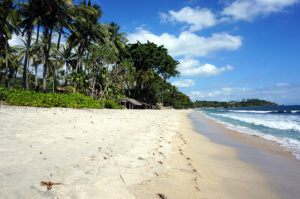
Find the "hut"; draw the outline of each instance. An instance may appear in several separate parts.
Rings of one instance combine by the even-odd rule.
[[[134,99],[128,98],[124,98],[121,103],[125,108],[130,109],[142,109],[143,107],[143,105],[141,103]]]
[[[140,102],[142,105],[142,107],[140,108],[145,109],[152,109],[152,105],[148,104],[144,102]]]

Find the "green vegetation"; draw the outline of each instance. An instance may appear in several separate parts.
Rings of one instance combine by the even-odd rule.
[[[21,106],[44,107],[56,107],[79,108],[92,108],[103,109],[102,105],[99,104],[97,100],[92,99],[92,98],[79,93],[66,94],[62,94],[54,93],[56,94],[48,93],[43,93],[31,91],[11,89],[0,89],[0,100],[5,101],[9,105]],[[120,108],[116,106],[107,107],[110,108]]]
[[[102,104],[105,108],[114,109],[123,109],[125,108],[121,105],[119,105],[113,100],[104,100],[103,99]]]
[[[277,106],[277,104],[263,100],[257,99],[246,99],[248,100],[236,101],[227,102],[209,101],[196,101],[192,103],[192,107],[195,108],[205,108],[212,107],[216,108],[220,107],[227,108],[238,107],[242,107],[267,106]]]
[[[88,1],[82,1],[78,5],[69,0],[27,0],[23,1],[9,0],[0,0],[0,84],[12,90],[2,91],[2,96],[7,95],[3,92],[8,93],[6,99],[8,104],[31,106],[51,107],[55,106],[64,107],[93,107],[100,108],[102,105],[107,108],[121,108],[118,104],[124,97],[134,98],[152,105],[162,104],[176,108],[185,108],[190,107],[190,99],[167,81],[170,77],[175,77],[179,75],[177,68],[179,63],[169,55],[167,49],[151,42],[130,44],[127,43],[126,33],[120,32],[120,28],[115,22],[101,23],[102,10],[99,6]],[[22,45],[11,46],[9,42],[13,35],[23,36]],[[58,94],[57,91],[64,92],[69,94]],[[38,75],[38,71],[42,71],[42,75]],[[56,94],[50,94],[53,90]],[[25,90],[15,90],[21,88]]]

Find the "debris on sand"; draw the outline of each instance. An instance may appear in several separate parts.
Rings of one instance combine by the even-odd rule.
[[[41,186],[47,186],[47,190],[51,190],[53,185],[60,185],[63,183],[56,183],[49,181],[50,182],[41,181]]]

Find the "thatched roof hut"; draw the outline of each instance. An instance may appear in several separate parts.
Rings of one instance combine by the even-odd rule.
[[[144,102],[139,102],[142,104],[142,108],[145,109],[152,109],[153,108],[152,105],[148,104]]]
[[[128,109],[140,109],[142,108],[142,104],[136,100],[131,98],[124,98],[121,103],[123,105]]]

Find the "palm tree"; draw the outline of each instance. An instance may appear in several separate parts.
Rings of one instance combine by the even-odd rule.
[[[34,55],[33,60],[33,64],[35,73],[34,77],[35,75],[35,83],[34,90],[37,91],[38,89],[38,76],[37,78],[38,65],[41,64],[40,58],[42,57],[41,49],[42,49],[41,45],[39,45],[39,39],[40,35],[39,37],[40,29],[40,19],[37,19],[37,28],[35,44],[34,43],[33,50]]]
[[[57,15],[58,22],[56,27],[58,34],[58,40],[57,42],[55,56],[56,58],[54,70],[54,89],[56,92],[57,74],[59,59],[59,53],[61,38],[62,34],[66,33],[62,30],[65,28],[69,30],[73,29],[71,24],[73,16],[72,17],[73,11],[73,2],[71,1],[63,1],[65,2],[60,2],[59,7],[60,5]]]
[[[72,1],[68,0],[52,0],[54,1],[47,0],[48,2],[47,7],[46,5],[47,10],[45,10],[45,13],[42,19],[41,25],[44,27],[45,37],[48,41],[44,44],[46,45],[44,49],[45,55],[45,60],[43,68],[43,92],[46,92],[47,76],[47,72],[49,61],[51,44],[52,36],[54,29],[57,29],[57,25],[61,22],[62,16],[64,12],[64,8],[69,7],[70,4],[71,6]],[[63,26],[60,26],[59,31],[62,32],[62,30]],[[58,43],[58,47],[59,49],[59,45]]]
[[[84,53],[87,51],[86,56],[87,54],[86,64],[89,56],[89,46],[92,42],[101,43],[105,43],[106,35],[107,35],[107,31],[102,24],[98,23],[99,18],[101,17],[102,13],[101,8],[96,5],[91,6],[90,0],[87,4],[84,0],[81,4],[74,7],[74,15],[75,19],[73,25],[74,28],[71,30],[71,34],[68,39],[68,44],[69,48],[77,48],[78,53],[78,57],[76,67],[76,72],[82,71],[82,66]]]
[[[5,41],[4,42],[5,53],[2,54],[5,54],[5,84],[8,89],[9,85],[9,45],[8,40],[12,38],[12,34],[18,34],[18,30],[16,27],[17,22],[18,20],[18,16],[14,9],[14,4],[13,6],[12,1],[6,1],[2,2],[7,5],[6,6],[5,17],[4,15],[3,18],[6,21],[2,20],[3,30],[3,34],[1,39]],[[8,4],[10,7],[7,6]]]
[[[120,26],[119,26],[114,22],[112,22],[108,24],[107,27],[109,35],[109,44],[116,54],[118,55],[124,50],[125,44],[128,41],[126,37],[127,34],[123,32],[122,33],[118,32],[120,31]]]
[[[4,40],[5,28],[6,22],[7,24],[7,19],[11,10],[13,2],[12,0],[3,0],[0,5],[1,13],[3,13],[3,15],[1,15],[2,20],[1,18],[0,34],[0,43]]]
[[[44,16],[45,11],[47,6],[47,3],[51,0],[28,0],[28,2],[23,1],[20,5],[18,11],[21,16],[22,16],[22,20],[20,21],[19,26],[19,27],[24,30],[22,31],[23,35],[26,34],[26,52],[24,60],[23,73],[23,78],[22,85],[23,83],[23,88],[28,89],[28,83],[27,72],[29,64],[29,50],[31,46],[32,33],[34,28],[35,23],[36,24],[40,24],[39,22]],[[39,31],[39,26],[38,29]]]

